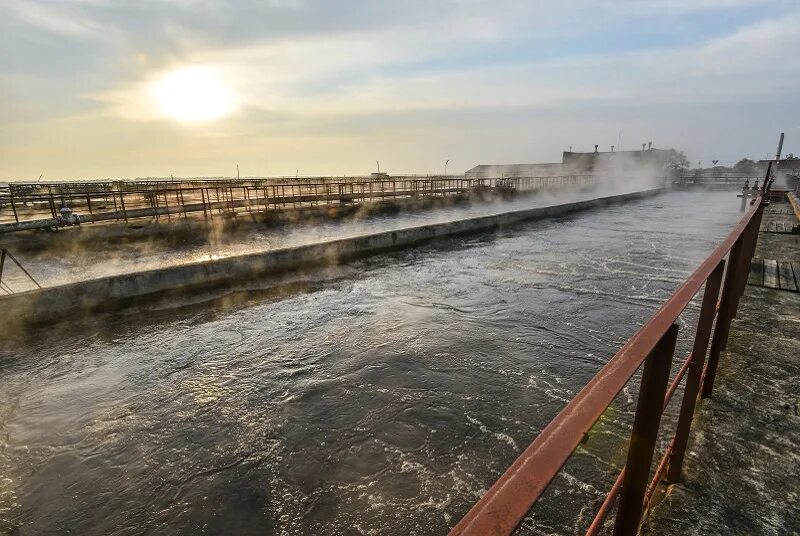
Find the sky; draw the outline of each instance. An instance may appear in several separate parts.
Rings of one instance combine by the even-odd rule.
[[[784,152],[800,153],[800,0],[612,0],[540,2],[533,0],[339,0],[1,0],[0,11],[0,180],[170,176],[235,176],[237,163],[243,176],[354,175],[375,171],[377,160],[387,173],[444,173],[460,173],[478,164],[558,162],[563,150],[608,150],[611,144],[630,150],[652,140],[655,147],[683,149],[694,165],[773,156],[780,131],[786,133]]]

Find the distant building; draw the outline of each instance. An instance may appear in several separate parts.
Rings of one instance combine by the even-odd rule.
[[[564,166],[587,173],[592,173],[600,169],[608,169],[613,167],[616,162],[625,162],[634,165],[650,165],[658,167],[663,167],[669,159],[670,151],[651,148],[641,150],[630,151],[590,152],[572,152],[566,151],[562,153],[562,162]]]
[[[544,163],[540,164],[516,164],[494,165],[478,165],[466,172],[466,178],[470,179],[489,178],[507,178],[530,177],[537,177],[563,175],[563,165],[560,163]]]
[[[800,158],[793,158],[791,159],[781,159],[778,163],[777,169],[780,173],[785,174],[796,175],[800,174]],[[774,160],[759,160],[756,165],[761,169],[765,170],[769,163],[770,162],[774,162]]]
[[[466,172],[466,178],[500,178],[533,177],[590,174],[606,171],[612,171],[618,168],[630,169],[642,166],[651,166],[655,168],[662,168],[667,164],[671,151],[652,148],[647,148],[642,150],[632,151],[610,151],[578,152],[566,151],[562,153],[562,163],[523,164],[479,165]]]
[[[788,186],[794,189],[800,187],[800,158],[792,158],[790,159],[782,159],[778,161],[777,169],[777,173],[773,173],[775,180],[775,184],[781,186]],[[774,160],[758,160],[757,166],[761,173],[765,172],[769,162],[773,162],[774,167]]]

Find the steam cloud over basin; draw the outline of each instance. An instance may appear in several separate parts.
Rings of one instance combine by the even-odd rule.
[[[22,534],[162,534],[178,532],[264,534],[441,534],[459,518],[539,431],[692,270],[739,217],[737,199],[729,193],[672,193],[552,220],[534,222],[487,236],[455,239],[333,268],[278,295],[240,303],[236,290],[202,303],[173,302],[156,310],[130,310],[32,332],[1,344],[0,399],[3,448],[0,452],[0,530],[20,526]],[[625,391],[551,488],[523,528],[524,534],[572,533],[613,479],[611,464],[618,464],[636,394],[633,387]]]
[[[260,252],[413,227],[495,215],[547,206],[563,204],[654,189],[661,186],[658,176],[644,166],[638,166],[635,174],[600,175],[594,188],[579,191],[564,189],[540,191],[531,196],[523,195],[512,201],[500,200],[445,206],[423,210],[403,211],[388,216],[370,212],[368,207],[352,219],[319,222],[313,225],[290,225],[282,228],[247,225],[234,229],[222,229],[223,221],[220,217],[212,218],[205,229],[197,227],[176,234],[173,226],[167,239],[148,239],[145,230],[137,237],[138,232],[130,230],[126,240],[103,237],[103,225],[84,225],[81,232],[98,232],[94,239],[69,240],[71,229],[67,229],[61,243],[49,235],[43,245],[32,244],[28,234],[12,246],[16,256],[36,277],[41,284],[50,286],[114,275]],[[3,280],[17,292],[36,288],[22,271],[10,269],[4,273]],[[249,218],[239,218],[245,224]],[[170,238],[179,234],[179,239]]]

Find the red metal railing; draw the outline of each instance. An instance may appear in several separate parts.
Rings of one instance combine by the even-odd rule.
[[[633,428],[627,454],[627,462],[587,531],[591,535],[598,533],[616,501],[617,513],[614,528],[614,535],[633,535],[637,533],[641,519],[658,484],[664,476],[671,482],[679,481],[691,424],[698,396],[706,397],[711,394],[721,351],[726,347],[731,321],[735,316],[747,279],[763,211],[763,197],[759,196],[730,234],[660,308],[544,429],[451,531],[452,536],[487,536],[511,534],[543,493],[591,428],[640,367],[644,363]],[[668,389],[669,376],[678,332],[677,319],[703,286],[705,288],[692,348]],[[686,381],[675,433],[651,478],[650,472],[662,413],[684,377]]]

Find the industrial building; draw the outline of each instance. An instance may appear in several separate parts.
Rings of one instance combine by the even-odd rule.
[[[599,151],[596,144],[594,152],[583,152],[563,151],[561,163],[519,164],[479,165],[466,171],[466,178],[499,178],[532,177],[590,174],[621,168],[639,167],[643,165],[661,168],[665,166],[671,153],[669,150],[655,149],[650,145],[639,150],[631,151],[614,151],[613,145],[611,151]]]

